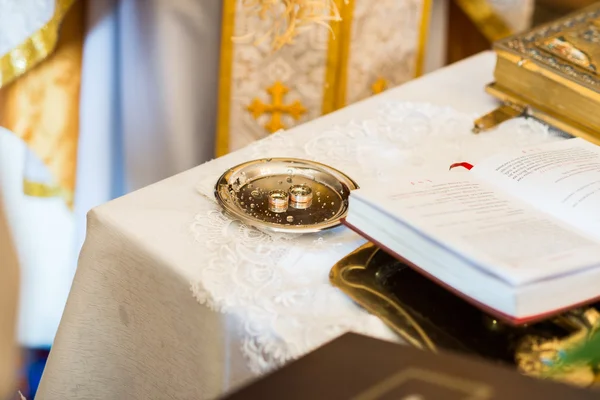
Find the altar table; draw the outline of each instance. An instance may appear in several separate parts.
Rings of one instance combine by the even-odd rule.
[[[212,184],[215,165],[223,170],[238,163],[235,153],[165,180],[96,208],[89,213],[87,236],[69,298],[39,390],[39,399],[192,399],[215,398],[257,376],[263,366],[277,360],[278,354],[299,356],[310,347],[315,347],[322,333],[317,326],[310,332],[297,335],[303,324],[285,326],[285,314],[274,312],[269,325],[277,328],[276,333],[253,334],[253,324],[264,326],[264,321],[249,321],[245,316],[258,315],[261,308],[294,300],[268,298],[259,289],[246,293],[244,304],[229,304],[227,296],[217,301],[201,290],[193,296],[190,286],[194,281],[203,286],[202,278],[214,282],[221,268],[203,269],[204,275],[198,275],[199,268],[206,260],[209,243],[202,236],[207,230],[220,228],[219,214],[214,222],[194,231],[201,239],[196,241],[190,228],[198,211],[214,201],[198,192],[199,183]],[[425,102],[449,107],[474,116],[492,110],[497,104],[483,89],[491,81],[495,59],[493,53],[485,52],[283,133],[279,139],[296,138],[375,116],[382,102],[391,101]],[[342,227],[332,234],[346,235],[350,238],[315,261],[305,262],[307,275],[303,275],[303,266],[295,265],[299,293],[308,288],[312,296],[331,292],[326,279],[330,266],[360,244],[362,240]],[[380,321],[355,305],[339,305],[349,313],[348,326],[352,329],[354,312],[364,332],[378,332],[380,337],[390,333]],[[327,311],[336,309],[328,293],[321,306],[310,311],[314,321],[327,321]],[[297,348],[288,344],[280,350],[274,347],[285,344],[282,335],[296,335]],[[315,283],[302,278],[315,275],[315,267],[320,278]],[[223,253],[222,262],[242,255]],[[343,333],[342,327],[326,336],[332,338]],[[266,278],[258,276],[245,278],[263,282]],[[250,364],[244,355],[255,354]]]

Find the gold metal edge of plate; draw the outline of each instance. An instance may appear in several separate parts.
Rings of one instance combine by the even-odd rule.
[[[437,352],[437,347],[421,327],[393,298],[393,294],[385,292],[383,288],[373,282],[363,282],[359,284],[351,282],[345,278],[348,272],[359,270],[365,270],[373,256],[380,249],[371,243],[367,243],[340,260],[332,267],[329,277],[332,285],[338,288],[358,304],[369,312],[378,317],[391,329],[409,344],[417,348]],[[418,333],[417,337],[410,334],[401,319],[409,320],[410,327]]]

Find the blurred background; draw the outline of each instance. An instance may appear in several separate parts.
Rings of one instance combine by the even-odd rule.
[[[35,150],[46,143],[28,140],[34,122],[47,125],[50,132],[56,126],[69,130],[78,106],[59,93],[43,105],[44,111],[30,107],[27,99],[18,94],[14,83],[0,88],[0,132],[0,328],[0,399],[6,368],[13,370],[18,379],[18,387],[27,398],[33,398],[64,307],[76,268],[77,257],[85,236],[85,215],[89,209],[111,199],[206,161],[215,156],[214,137],[209,135],[196,140],[199,150],[182,158],[172,153],[170,160],[161,157],[162,141],[153,132],[152,122],[143,118],[129,118],[129,112],[150,117],[154,109],[145,107],[122,91],[130,78],[138,84],[144,79],[158,90],[168,88],[159,82],[190,72],[183,67],[156,78],[156,64],[170,53],[163,48],[173,47],[184,53],[181,42],[194,43],[193,35],[196,31],[213,41],[192,46],[197,53],[187,61],[202,64],[194,74],[218,72],[218,40],[203,30],[208,21],[219,21],[220,1],[214,1],[199,5],[203,0],[74,0],[61,29],[65,59],[83,57],[83,75],[76,81],[72,72],[58,76],[41,74],[33,79],[56,82],[61,79],[81,84],[81,96],[94,111],[94,116],[84,119],[86,110],[80,109],[79,138],[78,148],[67,150],[80,154],[76,169],[78,187],[69,193],[55,180],[57,167],[54,159],[42,159]],[[490,48],[494,37],[483,27],[489,23],[479,0],[433,0],[424,72],[430,72]],[[594,2],[583,0],[488,0],[514,33],[550,21]],[[0,0],[0,26],[20,26],[14,21],[15,9],[20,7],[46,22],[63,1]],[[0,56],[11,49],[14,39],[11,29],[0,29]],[[167,110],[176,102],[166,90],[155,95],[157,110]],[[75,33],[85,31],[78,40],[86,40],[80,54],[73,51],[66,32]],[[179,115],[176,123],[161,123],[159,128],[166,131],[188,126],[184,116]],[[151,138],[157,143],[155,147],[144,144],[134,150],[127,145],[128,135],[145,144]],[[216,97],[216,80],[213,75],[204,83],[210,90],[209,95]],[[207,108],[205,121],[214,125],[215,109]],[[176,12],[179,6],[198,11],[184,17]],[[169,30],[176,30],[180,23],[178,34],[169,36]],[[65,181],[74,182],[74,176],[63,176]],[[136,166],[127,161],[142,159]],[[121,74],[124,63],[129,70]],[[161,118],[171,118],[165,112]]]

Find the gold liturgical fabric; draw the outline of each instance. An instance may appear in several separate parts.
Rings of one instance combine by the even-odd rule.
[[[330,21],[331,31],[315,25],[295,36],[292,44],[274,51],[269,40],[257,44],[251,40],[231,40],[246,37],[249,33],[264,31],[264,27],[272,25],[278,14],[264,13],[264,20],[249,12],[242,0],[223,0],[221,67],[219,86],[219,109],[217,143],[217,156],[239,149],[280,129],[286,129],[410,80],[422,73],[431,0],[377,0],[376,5],[370,0],[335,0],[341,21]]]
[[[83,1],[57,0],[54,14],[50,21],[19,46],[1,57],[2,77],[0,95],[0,125],[15,133],[49,169],[54,182],[36,182],[25,179],[24,190],[26,194],[41,196],[63,195],[69,205],[72,205],[75,181],[78,129],[79,131],[79,97],[84,27]]]

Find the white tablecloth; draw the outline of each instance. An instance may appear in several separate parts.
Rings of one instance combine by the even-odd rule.
[[[495,107],[497,103],[484,92],[484,85],[492,81],[493,53],[484,53],[289,131],[275,135],[255,145],[163,181],[94,209],[88,216],[88,234],[72,289],[39,391],[40,399],[151,399],[214,398],[264,372],[302,354],[349,329],[381,337],[393,337],[381,321],[358,308],[327,282],[328,269],[339,259],[363,242],[359,237],[342,227],[325,234],[295,238],[269,236],[234,223],[220,213],[209,192],[218,175],[226,169],[254,156],[302,156],[330,163],[359,181],[390,178],[385,162],[406,159],[412,166],[446,166],[457,157],[468,157],[469,162],[502,148],[554,139],[543,126],[518,123],[506,125],[504,131],[477,136],[469,134],[472,118]],[[427,102],[421,106],[398,101]],[[427,142],[419,135],[427,130]]]

